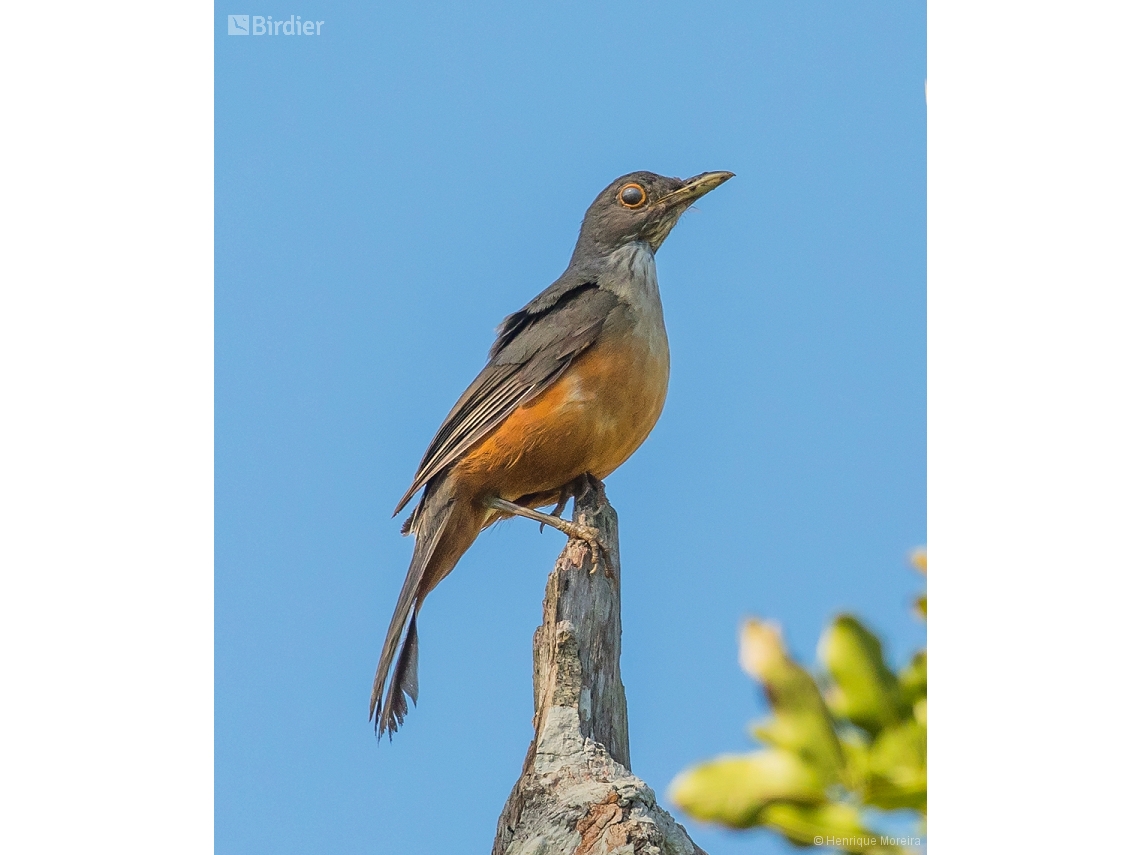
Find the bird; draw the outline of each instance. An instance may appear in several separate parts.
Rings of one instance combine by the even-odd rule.
[[[486,364],[452,408],[428,446],[410,486],[392,516],[398,515],[421,488],[424,492],[401,531],[415,535],[413,554],[384,642],[373,686],[369,712],[378,738],[396,733],[418,696],[418,646],[417,617],[425,598],[453,569],[484,528],[511,515],[530,518],[599,547],[596,530],[560,517],[573,486],[582,476],[602,480],[626,461],[648,436],[663,410],[671,366],[654,256],[684,212],[697,200],[735,175],[726,171],[706,172],[684,180],[640,170],[615,179],[588,206],[566,272],[499,325]],[[536,510],[554,505],[553,514]]]

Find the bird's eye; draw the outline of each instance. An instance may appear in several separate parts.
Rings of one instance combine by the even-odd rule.
[[[618,196],[619,202],[624,206],[631,209],[636,209],[643,205],[647,198],[646,192],[641,185],[635,183],[631,183],[623,186],[619,191]]]

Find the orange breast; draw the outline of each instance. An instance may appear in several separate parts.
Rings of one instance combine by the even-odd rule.
[[[641,445],[659,418],[666,396],[669,368],[667,347],[654,347],[642,337],[629,335],[604,337],[574,361],[563,375],[530,403],[517,409],[493,432],[456,464],[454,472],[475,497],[495,494],[512,502],[525,495],[553,492],[585,472],[605,479]]]

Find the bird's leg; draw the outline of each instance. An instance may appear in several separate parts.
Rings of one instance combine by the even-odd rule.
[[[578,523],[516,504],[498,497],[491,497],[484,502],[488,508],[513,515],[528,518],[550,526],[562,532],[572,539],[582,540],[590,546],[592,559],[595,565],[602,564],[608,577],[613,578],[612,565],[608,551],[600,539],[600,532],[594,527]]]
[[[565,485],[561,488],[558,501],[551,513],[551,516],[561,519],[561,515],[574,491],[573,489],[574,481]],[[539,531],[541,533],[546,523],[541,521]]]

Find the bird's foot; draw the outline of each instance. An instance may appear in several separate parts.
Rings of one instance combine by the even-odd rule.
[[[614,579],[612,560],[608,550],[601,540],[601,534],[599,530],[592,526],[570,522],[565,522],[566,528],[560,529],[571,538],[581,540],[590,547],[592,566],[590,573],[596,572],[597,567],[602,566],[607,578]]]
[[[607,578],[614,579],[612,560],[606,547],[601,541],[601,533],[597,528],[572,521],[564,520],[559,517],[519,505],[497,497],[486,499],[487,508],[534,520],[554,528],[566,534],[569,538],[584,541],[590,548],[594,569],[599,565],[603,566]]]

